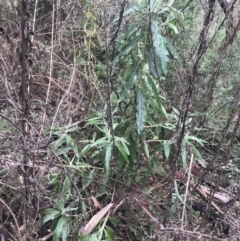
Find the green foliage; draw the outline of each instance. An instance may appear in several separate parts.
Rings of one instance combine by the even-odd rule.
[[[81,155],[85,155],[89,153],[91,153],[91,158],[95,158],[95,162],[98,160],[102,159],[104,156],[104,168],[106,176],[108,176],[110,170],[110,166],[112,158],[112,154],[113,142],[116,147],[119,153],[122,157],[121,161],[128,163],[128,157],[130,153],[128,146],[129,144],[124,137],[120,137],[116,135],[114,137],[114,141],[109,126],[104,119],[104,118],[99,112],[99,117],[95,117],[91,119],[88,120],[88,122],[87,126],[93,126],[96,128],[96,132],[94,133],[93,138],[91,141],[85,140],[87,141],[83,141],[84,143],[88,142],[81,151]],[[113,123],[113,129],[114,131],[118,129],[120,124],[118,123]],[[101,137],[97,139],[96,136],[98,135],[102,136]],[[119,164],[124,166],[124,163]]]
[[[58,156],[62,155],[67,159],[68,159],[70,151],[71,152],[75,153],[71,161],[72,162],[74,161],[77,165],[79,162],[80,158],[79,149],[77,144],[75,140],[71,137],[71,133],[75,132],[79,129],[76,127],[75,127],[67,129],[59,127],[57,127],[52,130],[50,129],[52,128],[47,128],[45,129],[45,133],[48,134],[52,133],[54,135],[58,138],[54,143],[53,141],[51,148],[55,151]]]
[[[154,152],[146,140],[150,131],[155,137],[159,134],[154,132],[154,130],[145,130],[146,121],[150,125],[155,125],[158,117],[158,125],[161,126],[168,119],[169,115],[165,107],[167,99],[161,95],[160,82],[165,80],[163,76],[168,73],[168,64],[171,59],[179,59],[177,52],[167,37],[166,32],[171,31],[176,35],[178,34],[177,26],[180,13],[173,6],[173,0],[166,3],[151,0],[148,7],[147,1],[134,1],[134,4],[125,9],[123,17],[127,17],[131,19],[131,24],[127,25],[122,34],[122,37],[116,41],[115,46],[117,50],[112,63],[115,67],[120,69],[119,75],[123,77],[122,83],[114,86],[116,92],[121,93],[117,97],[112,94],[110,104],[115,107],[112,111],[112,116],[107,118],[99,111],[94,112],[93,118],[88,119],[87,128],[93,127],[94,131],[89,139],[79,141],[85,145],[79,152],[81,157],[86,156],[90,157],[94,164],[101,161],[104,168],[105,177],[108,177],[111,168],[117,164],[121,171],[127,170],[131,172],[134,171],[134,166],[138,161],[142,150],[147,159],[151,159]],[[94,35],[97,35],[95,21],[96,17],[90,5],[87,15],[87,19],[84,30],[87,34],[89,43],[87,47],[93,46],[91,42]],[[170,155],[172,143],[165,141],[159,148],[164,149],[167,159]],[[59,150],[59,147],[63,144],[68,147],[68,142],[66,138],[67,133],[52,147]],[[109,70],[104,68],[100,63],[101,69],[94,68],[100,79],[104,77]],[[83,66],[87,66],[87,62],[80,58],[78,59]],[[119,21],[119,17],[113,19],[112,23],[115,24]],[[69,151],[65,148],[60,153]],[[108,118],[111,118],[111,126]],[[126,69],[121,67],[126,65]],[[108,111],[105,106],[104,111]],[[78,159],[80,157],[75,154]]]
[[[182,147],[182,160],[183,168],[186,169],[187,167],[187,149],[190,148],[191,152],[195,154],[199,159],[202,159],[202,156],[200,152],[196,146],[196,144],[199,144],[200,146],[204,146],[204,143],[208,143],[207,142],[195,136],[187,135],[186,134],[183,140]]]
[[[144,129],[144,125],[146,118],[146,101],[144,96],[140,88],[137,93],[137,116],[136,120],[137,124],[137,130],[139,134],[140,134],[143,129]]]
[[[70,194],[71,190],[70,181],[68,177],[65,177],[62,187],[60,190],[60,194],[59,201],[56,202],[53,208],[45,209],[44,211],[44,215],[42,221],[43,224],[49,222],[47,221],[52,221],[51,230],[54,232],[53,241],[60,241],[58,240],[66,241],[69,234],[72,230],[72,226],[74,221],[71,214],[74,211],[78,210],[77,203],[78,202],[74,201],[69,202]]]
[[[167,113],[164,107],[162,98],[159,93],[158,79],[163,75],[167,75],[167,66],[171,54],[174,58],[178,58],[178,54],[173,46],[163,33],[169,29],[169,28],[174,29],[176,34],[178,33],[173,21],[177,22],[178,17],[176,11],[172,6],[173,1],[166,4],[162,2],[154,1],[150,1],[150,10],[145,1],[138,1],[136,5],[131,7],[126,11],[124,16],[131,15],[132,23],[117,43],[118,53],[114,60],[116,64],[120,64],[124,63],[129,65],[124,74],[125,82],[120,97],[121,100],[125,100],[126,96],[132,104],[131,107],[136,114],[136,125],[138,134],[142,133],[148,115],[151,114],[148,107],[149,103],[155,110],[160,110],[166,118],[167,117]],[[133,96],[130,92],[133,91]]]
[[[27,72],[21,74],[35,78],[29,87],[24,100],[24,93],[19,93],[21,65],[15,55],[21,53],[21,27],[17,22],[20,18],[21,11],[1,13],[1,69],[2,73],[1,112],[10,120],[0,119],[0,140],[3,165],[0,175],[3,182],[16,176],[18,166],[23,166],[24,172],[19,172],[19,180],[24,179],[24,185],[31,190],[25,199],[30,200],[34,196],[43,197],[38,199],[40,208],[45,200],[51,200],[51,208],[44,210],[41,221],[54,232],[53,240],[109,240],[114,240],[114,229],[122,219],[111,214],[100,222],[91,235],[79,235],[80,224],[86,223],[96,211],[92,209],[91,196],[105,198],[98,200],[103,205],[117,199],[128,189],[137,186],[136,190],[140,200],[141,194],[150,199],[150,210],[159,217],[159,202],[170,207],[169,214],[182,220],[182,224],[187,228],[188,217],[181,217],[181,209],[189,206],[184,201],[184,188],[180,188],[177,180],[168,180],[177,172],[185,176],[189,163],[189,158],[192,154],[201,161],[205,159],[206,167],[212,158],[211,167],[226,167],[230,157],[235,163],[232,169],[219,169],[226,174],[219,177],[219,184],[231,185],[233,175],[235,180],[239,180],[239,169],[237,161],[240,154],[237,141],[239,134],[239,48],[238,44],[239,36],[234,27],[237,2],[232,7],[227,18],[217,1],[213,9],[209,9],[213,1],[205,1],[202,5],[197,1],[151,0],[109,1],[101,0],[94,2],[89,0],[52,2],[44,0],[43,8],[37,4],[33,9],[29,4],[27,22],[34,16],[34,35],[30,37],[26,56],[33,56],[34,64],[29,58]],[[149,240],[153,235],[150,217],[146,218],[133,207],[127,207],[135,212],[136,220],[131,220],[127,224],[132,240]],[[14,210],[26,210],[24,218],[19,217],[20,225],[23,219],[30,222],[34,219],[25,207],[17,205],[11,200],[16,180],[9,184],[3,186],[4,199],[12,204]],[[38,152],[39,144],[43,138],[42,128],[53,120],[52,126],[45,129],[45,134],[49,134],[54,141],[42,153]],[[26,239],[31,239],[31,232],[26,229]],[[14,132],[21,127],[26,133]],[[74,125],[71,120],[66,126],[66,120],[74,118]],[[128,192],[127,199],[135,199]],[[39,181],[39,185],[35,185],[35,180]],[[31,9],[37,10],[33,15]],[[26,109],[22,105],[26,101]],[[43,156],[48,151],[48,157]],[[167,186],[172,181],[173,186]]]

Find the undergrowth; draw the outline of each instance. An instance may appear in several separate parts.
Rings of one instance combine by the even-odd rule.
[[[1,186],[0,233],[4,240],[90,240],[239,240],[239,184],[240,171],[238,146],[240,114],[239,107],[238,58],[238,37],[239,22],[236,12],[239,4],[234,1],[219,5],[220,1],[203,1],[202,5],[193,1],[102,1],[26,1],[0,3],[0,68],[1,72],[0,127],[1,164],[0,169]]]

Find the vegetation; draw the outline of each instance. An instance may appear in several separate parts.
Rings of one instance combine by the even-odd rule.
[[[239,143],[240,106],[239,63],[240,51],[238,47],[240,23],[238,12],[240,5],[236,0],[187,1],[161,0],[102,0],[92,1],[74,0],[8,1],[0,0],[0,131],[1,223],[0,232],[2,240],[51,240],[55,241],[146,240],[238,240],[240,233],[240,191],[239,180],[240,176]]]

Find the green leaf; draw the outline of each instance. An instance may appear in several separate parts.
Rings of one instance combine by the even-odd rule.
[[[175,34],[178,34],[179,33],[177,27],[173,24],[169,22],[168,24],[167,22],[167,26],[173,30]]]
[[[67,239],[72,228],[72,224],[70,218],[66,218],[66,225],[65,223],[64,228],[62,232],[62,241],[67,241]]]
[[[102,120],[102,118],[100,117],[95,117],[90,119],[89,119],[87,123],[87,125],[96,125],[101,124]]]
[[[148,159],[150,157],[149,153],[149,149],[147,144],[145,140],[144,143],[144,151]]]
[[[94,142],[91,146],[92,147],[99,145],[102,146],[107,146],[105,145],[109,142],[108,141],[107,137],[103,137],[99,139]]]
[[[68,176],[66,176],[64,180],[60,195],[61,199],[64,202],[68,199],[69,195],[71,189],[70,188],[71,182]]]
[[[120,142],[121,142],[125,152],[126,152],[127,155],[131,154],[130,153],[128,148],[126,144],[130,144],[122,138],[121,137]]]
[[[130,168],[132,168],[134,163],[137,158],[137,145],[136,140],[135,133],[131,132],[129,137],[129,141],[130,145],[129,143],[130,159],[130,163],[129,161]]]
[[[168,114],[165,108],[162,104],[161,105],[160,103],[162,112],[166,118],[168,118]]]
[[[81,203],[81,209],[83,214],[86,214],[87,212],[87,206],[84,200],[82,200]]]
[[[197,142],[202,146],[203,146],[205,145],[203,144],[208,142],[203,140],[199,138],[198,138],[195,136],[188,135],[184,138],[188,141],[188,140],[192,140]]]
[[[109,171],[110,167],[111,156],[112,148],[112,142],[111,144],[107,146],[106,151],[105,158],[104,167],[106,175],[108,176]]]
[[[72,144],[72,148],[76,157],[79,158],[80,158],[79,150],[78,146],[75,141],[72,143],[70,144]]]
[[[57,150],[59,146],[60,146],[65,143],[65,137],[64,139],[65,135],[64,133],[63,135],[52,144],[52,149]]]
[[[60,179],[58,175],[59,174],[54,173],[52,174],[51,174],[49,183],[50,185],[54,184],[59,183]]]
[[[113,130],[117,129],[115,128],[120,124],[118,123],[113,123]]]
[[[69,147],[59,147],[56,151],[56,152],[59,156],[63,154],[66,154],[73,148]]]
[[[63,233],[65,229],[63,228],[66,224],[67,221],[66,216],[65,218],[64,216],[60,218],[54,231],[53,241],[59,241],[62,231]]]
[[[167,38],[165,38],[166,45],[172,56],[176,59],[180,60],[179,55],[176,50],[175,48]]]
[[[133,33],[136,33],[139,29],[139,25],[140,24],[136,23],[134,24],[130,27],[129,28],[126,32],[123,37],[123,41],[129,40],[127,39],[132,35],[133,37]]]
[[[147,56],[149,68],[151,73],[155,79],[159,78],[161,74],[160,61],[160,60],[156,55],[152,47],[147,46],[146,50],[147,52]]]
[[[72,136],[70,136],[67,134],[65,135],[66,143],[69,144],[74,141],[71,137]]]
[[[186,149],[185,145],[182,149],[182,161],[183,169],[186,169],[187,163],[187,156]]]
[[[94,162],[94,164],[99,162],[100,161],[99,158],[99,156],[101,160],[102,158],[105,154],[105,149],[101,149],[99,150],[100,149],[97,150],[93,152],[92,151],[91,158],[94,158],[93,164]]]
[[[90,164],[83,162],[82,162],[77,165],[72,166],[72,168],[76,168],[78,170],[81,168],[89,168],[92,166]]]
[[[94,233],[90,235],[81,235],[78,237],[78,241],[99,241],[97,233],[98,232]]]
[[[104,232],[105,232],[105,236],[107,241],[113,241],[114,239],[114,230],[108,226],[106,226]]]
[[[61,213],[64,209],[64,203],[62,202],[57,202],[55,205],[56,209],[61,210]]]
[[[160,58],[162,70],[166,76],[167,73],[167,68],[168,56],[168,52],[165,46],[165,38],[161,35],[160,30],[160,28],[158,20],[153,18],[151,23],[152,37],[153,44],[156,55]]]
[[[194,146],[196,145],[194,145],[190,142],[187,141],[186,143],[191,146],[193,152],[198,158],[203,159],[202,155],[201,154],[197,148]]]
[[[86,235],[81,235],[78,237],[78,241],[90,241],[90,237]],[[97,239],[98,241],[97,236],[95,240],[91,240],[93,241],[97,241]]]
[[[81,128],[77,127],[73,127],[71,128],[66,130],[66,133],[72,133],[77,131]]]
[[[109,219],[113,226],[116,227],[118,223],[118,219],[114,217],[112,217]]]
[[[62,213],[58,210],[54,209],[48,209],[44,210],[43,224],[44,223],[45,223],[49,221],[50,220],[52,220],[60,216],[61,214]]]
[[[144,127],[144,126],[146,119],[146,101],[144,96],[141,90],[142,89],[138,89],[137,96],[137,111],[136,115],[137,129],[138,133],[140,134]]]
[[[147,75],[148,79],[148,83],[149,83],[151,87],[157,102],[157,103],[161,103],[162,100],[160,99],[160,95],[157,90],[156,85],[153,80],[151,76],[148,74]]]
[[[142,77],[141,75],[141,79],[140,77],[138,83],[138,88],[140,88],[142,92],[145,96],[149,96],[150,92],[149,94],[149,85],[148,85],[146,80],[145,79],[144,73]]]
[[[126,85],[125,83],[124,88],[121,94],[122,99],[123,98],[127,98],[125,97],[127,96],[129,91],[131,91],[131,90],[135,84],[138,76],[139,71],[142,65],[141,66],[141,61],[139,61],[139,62],[135,64],[132,68],[129,69],[129,72],[126,78]]]
[[[120,54],[116,56],[116,60],[115,58],[116,62],[117,62],[123,57],[129,53],[144,37],[144,34],[142,34],[135,36],[130,42],[126,42],[128,43],[121,49],[120,50]]]
[[[86,174],[88,175],[82,175],[82,183],[83,189],[86,189],[92,182],[94,176],[95,170],[96,169],[92,169],[91,171]]]
[[[167,5],[169,7],[171,7],[173,5],[174,1],[175,0],[170,0]]]
[[[128,158],[128,156],[122,145],[119,143],[117,143],[115,144],[117,148],[127,162],[129,161]]]
[[[152,11],[153,10],[157,1],[158,0],[150,0],[150,5],[149,3],[150,11]]]
[[[84,147],[81,151],[81,155],[83,155],[87,153],[91,148],[91,145],[93,144],[89,144],[85,146]]]
[[[154,98],[150,98],[149,102],[153,108],[153,110],[156,114],[159,110],[159,104]],[[149,120],[150,124],[152,122],[153,124],[154,121],[150,115]]]
[[[53,129],[52,127],[52,134],[54,134],[58,136],[62,133],[62,128],[58,127],[54,127]],[[51,127],[47,127],[44,131],[45,134],[50,134],[51,132]]]
[[[93,233],[93,235],[92,233],[90,237],[88,237],[88,240],[86,241],[99,241],[99,239],[97,233]]]
[[[169,158],[170,155],[171,145],[169,142],[165,141],[163,143],[164,153],[167,159],[168,158]]]
[[[68,206],[70,207],[66,207],[64,211],[66,213],[72,211],[78,210],[80,208],[76,207],[72,207]]]

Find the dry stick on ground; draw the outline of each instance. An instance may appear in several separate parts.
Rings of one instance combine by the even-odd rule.
[[[182,216],[182,228],[183,230],[184,223],[184,219],[186,208],[186,204],[188,192],[188,190],[190,183],[191,172],[193,160],[193,154],[191,154],[191,159],[189,168],[188,177],[186,188],[184,200],[184,202]]]
[[[54,232],[52,232],[48,234],[44,237],[39,239],[39,241],[45,241],[51,238],[52,236],[53,238]]]
[[[14,220],[16,226],[17,232],[17,234],[19,241],[22,241],[20,230],[20,229],[15,216],[10,207],[0,198],[0,202],[6,207],[11,214]]]

